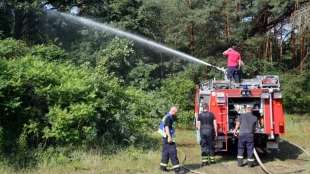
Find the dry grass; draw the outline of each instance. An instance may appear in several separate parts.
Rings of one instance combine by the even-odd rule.
[[[301,116],[295,115],[287,115],[286,118],[286,133],[283,138],[290,141],[302,146],[304,148],[310,151],[310,115],[305,115]]]
[[[296,115],[288,115],[286,116],[287,124],[286,123],[287,128],[287,132],[283,137],[283,139],[287,140],[304,148],[309,154],[310,152],[310,115],[307,114],[302,116]],[[302,164],[306,169],[309,174],[310,172],[310,158],[308,157],[303,153],[299,156],[299,158],[308,160]]]

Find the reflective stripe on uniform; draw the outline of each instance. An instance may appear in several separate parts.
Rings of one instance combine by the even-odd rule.
[[[181,166],[179,165],[175,165],[171,168],[176,169],[174,168],[179,168]]]
[[[211,155],[210,159],[213,163],[215,161],[215,157],[212,157]]]
[[[254,159],[247,159],[247,161],[254,161]]]
[[[166,166],[164,167],[168,166],[168,164],[162,163],[160,163],[160,166]]]
[[[157,132],[161,135],[161,136],[165,138],[166,136],[166,132],[165,134],[164,130],[160,129],[159,128]]]
[[[165,122],[165,120],[168,115],[166,115],[162,118],[162,122]]]
[[[243,159],[243,156],[237,156],[238,159]]]
[[[209,156],[202,156],[202,162],[208,162],[209,160]]]
[[[157,132],[163,137],[166,138],[167,135],[166,135],[164,123],[166,118],[167,118],[167,115],[166,115],[162,118],[161,122],[163,125],[162,126],[164,127],[160,127]]]

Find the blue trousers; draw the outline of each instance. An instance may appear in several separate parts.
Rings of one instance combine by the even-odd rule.
[[[163,145],[161,161],[160,165],[165,167],[166,166],[168,165],[169,159],[170,159],[173,166],[173,169],[177,169],[180,168],[179,164],[179,160],[177,154],[176,144],[174,142],[170,143],[168,143],[167,138],[163,138]]]
[[[228,67],[227,72],[227,76],[229,80],[232,80],[232,78],[235,82],[240,83],[240,73],[238,68],[236,67]]]
[[[254,134],[250,133],[242,133],[244,134],[240,134],[238,142],[238,158],[243,158],[243,156],[246,148],[247,156],[248,160],[250,161],[254,159],[253,157],[254,141]]]
[[[200,132],[201,142],[200,140],[201,150],[201,155],[204,156],[214,156],[214,150],[215,152],[214,145],[214,130],[212,129],[201,129]]]

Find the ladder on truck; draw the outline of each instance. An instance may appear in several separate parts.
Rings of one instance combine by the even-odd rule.
[[[227,117],[228,113],[228,101],[227,97],[225,93],[223,93],[221,94],[216,96],[216,101],[219,111],[217,114],[220,116],[218,117],[217,118],[217,124],[220,125],[221,125],[219,130],[218,128],[218,132],[222,133],[217,136],[215,143],[216,141],[215,150],[218,151],[227,151],[228,149],[228,121]]]

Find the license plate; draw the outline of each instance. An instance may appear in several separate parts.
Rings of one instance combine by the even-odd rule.
[[[274,142],[271,141],[267,142],[267,149],[278,149],[279,148],[278,143],[279,142]]]

